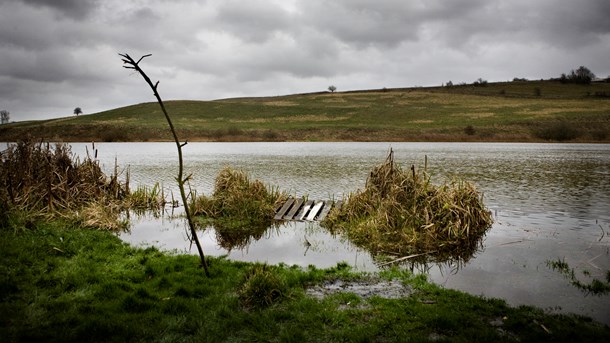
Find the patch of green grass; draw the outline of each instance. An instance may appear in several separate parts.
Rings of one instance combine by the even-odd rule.
[[[210,101],[167,101],[167,110],[174,115],[174,123],[180,136],[191,141],[477,141],[536,141],[555,140],[553,136],[540,136],[536,129],[553,126],[557,121],[563,121],[580,132],[575,141],[608,141],[610,128],[608,113],[610,109],[610,99],[594,94],[610,94],[610,83],[584,85],[566,84],[550,81],[489,83],[484,87],[462,86],[390,89],[351,92],[317,93],[255,98],[241,98]],[[143,103],[93,114],[57,119],[8,124],[0,128],[0,140],[12,141],[28,133],[35,137],[49,140],[84,141],[166,141],[172,139],[165,128],[164,118],[156,103]],[[464,128],[470,126],[476,130],[464,132]]]
[[[583,276],[589,278],[590,282],[583,282],[577,277],[574,268],[571,268],[565,260],[558,259],[556,260],[549,260],[546,262],[547,266],[553,270],[558,272],[571,282],[572,285],[581,291],[587,294],[602,295],[610,293],[610,270],[606,272],[605,280],[600,280],[596,278],[591,278],[590,272],[586,270],[582,271]]]
[[[163,253],[154,248],[141,249],[128,246],[110,232],[80,229],[57,221],[45,223],[33,223],[28,229],[10,230],[5,227],[0,228],[0,333],[4,342],[31,341],[60,342],[165,341],[422,341],[431,340],[466,341],[527,341],[604,342],[610,336],[610,329],[583,317],[562,315],[547,315],[541,310],[529,307],[510,308],[504,301],[471,296],[464,293],[441,288],[403,270],[392,269],[381,274],[382,278],[401,280],[415,291],[411,296],[394,300],[375,297],[360,300],[356,295],[345,292],[318,300],[304,294],[307,286],[338,278],[356,280],[364,275],[352,272],[345,263],[330,269],[306,268],[284,265],[262,267],[248,263],[228,261],[222,258],[210,258],[210,278],[205,277],[197,256]],[[249,280],[261,270],[266,274],[265,289],[281,288],[282,297],[263,306],[247,307],[240,299]]]

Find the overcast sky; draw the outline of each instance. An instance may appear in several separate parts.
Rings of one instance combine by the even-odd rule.
[[[447,81],[471,83],[480,77],[491,82],[523,77],[533,79],[556,77],[584,65],[601,78],[610,75],[610,2],[606,0],[242,0],[0,0],[0,109],[9,110],[12,121],[70,116],[77,105],[87,114],[138,103],[155,100],[140,76],[124,68],[117,53],[129,53],[134,58],[151,53],[141,64],[152,79],[160,81],[159,91],[164,99],[186,99],[207,100],[244,96],[267,96],[326,90],[331,84],[342,90],[439,85]]]

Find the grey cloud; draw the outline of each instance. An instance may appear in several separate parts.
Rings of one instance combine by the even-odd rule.
[[[361,1],[351,1],[343,0],[330,2],[319,0],[312,0],[303,5],[303,19],[306,24],[314,27],[321,32],[327,33],[348,44],[355,44],[363,49],[368,46],[393,47],[404,41],[417,40],[418,23],[416,14],[405,1],[390,1],[386,0],[373,2]]]
[[[232,1],[222,1],[218,11],[215,23],[217,29],[225,30],[242,39],[251,42],[263,42],[267,40],[276,32],[288,30],[291,24],[294,23],[291,19],[291,14],[276,5],[254,1]]]
[[[34,6],[46,7],[51,9],[62,15],[78,20],[83,20],[97,7],[99,0],[23,0],[24,3]]]
[[[593,0],[576,2],[565,0],[560,0],[559,3],[548,3],[543,8],[539,10],[539,17],[543,26],[541,34],[542,38],[547,39],[557,45],[567,47],[579,47],[598,42],[602,36],[610,34],[610,4],[604,0]]]
[[[570,48],[580,47],[599,40],[601,36],[610,34],[610,6],[603,0],[589,0],[577,3],[569,0],[542,0],[534,2],[527,0],[513,1],[509,3],[499,0],[481,1],[475,0],[468,2],[469,6],[462,6],[462,2],[454,2],[427,12],[425,16],[439,28],[436,38],[446,41],[448,45],[459,48],[466,44],[479,45],[495,41],[508,42],[528,42],[533,44],[541,42],[548,45]]]

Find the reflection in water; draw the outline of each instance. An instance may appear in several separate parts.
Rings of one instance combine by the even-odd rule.
[[[484,195],[484,203],[494,214],[494,224],[483,240],[481,249],[466,262],[459,260],[427,268],[430,279],[443,286],[486,296],[503,298],[513,305],[532,305],[591,316],[610,325],[610,295],[599,298],[585,297],[559,274],[545,266],[548,260],[563,259],[580,274],[586,269],[595,278],[601,279],[610,267],[610,144],[520,144],[498,143],[190,143],[185,150],[186,171],[193,174],[192,188],[199,193],[212,194],[214,177],[226,164],[247,171],[251,177],[278,187],[298,197],[306,194],[315,199],[338,199],[365,186],[367,172],[385,156],[390,146],[394,149],[397,162],[409,166],[428,158],[428,170],[435,180],[450,179],[455,176],[473,182]],[[312,264],[322,268],[334,266],[344,260],[358,270],[375,272],[378,268],[369,253],[352,245],[344,239],[330,235],[316,224],[300,223],[285,223],[276,229],[265,232],[258,240],[252,239],[245,250],[234,248],[230,252],[219,246],[214,228],[207,228],[200,236],[206,253],[213,255],[227,255],[236,260],[307,265]],[[116,158],[121,166],[130,165],[132,184],[142,183],[152,185],[157,181],[166,187],[169,195],[174,184],[175,147],[165,143],[105,143],[98,146],[101,164],[111,172]],[[165,218],[158,220],[144,218],[133,226],[130,233],[121,235],[122,239],[133,244],[153,244],[163,248],[189,252],[182,222]],[[86,144],[73,144],[73,151],[84,156]],[[312,245],[306,253],[305,239]],[[601,241],[600,225],[606,233]]]
[[[224,248],[230,252],[234,249],[242,250],[246,249],[251,242],[260,240],[268,230],[276,230],[276,235],[279,227],[279,223],[272,224],[271,226],[267,226],[266,223],[239,222],[233,221],[213,220],[211,223],[216,235],[216,239],[220,247]]]

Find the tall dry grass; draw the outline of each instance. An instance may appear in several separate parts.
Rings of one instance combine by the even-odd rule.
[[[404,170],[394,162],[393,152],[391,150],[386,161],[372,169],[364,189],[351,194],[340,209],[333,209],[321,224],[333,232],[344,233],[354,243],[364,247],[376,255],[387,255],[402,256],[425,253],[437,260],[444,261],[453,258],[462,258],[470,256],[476,251],[485,232],[491,227],[492,219],[490,212],[485,208],[481,196],[472,183],[460,180],[454,180],[439,186],[432,184],[429,175],[424,171],[417,171],[413,165],[410,170]]]
[[[249,176],[243,171],[234,169],[230,167],[226,167],[220,171],[215,180],[215,184],[214,191],[211,197],[202,196],[197,197],[193,205],[193,214],[213,218],[231,218],[252,221],[265,221],[272,220],[275,213],[275,207],[287,199],[287,195],[276,189],[269,189],[259,180],[250,180]]]
[[[193,214],[209,222],[215,227],[218,243],[226,249],[241,248],[247,246],[252,239],[257,240],[269,229],[275,226],[274,216],[276,207],[287,199],[288,195],[274,188],[269,189],[259,180],[251,180],[244,171],[234,169],[230,167],[226,167],[217,174],[213,195],[209,197],[203,195],[195,198],[191,206]]]
[[[71,152],[70,146],[63,144],[55,144],[36,142],[26,139],[10,145],[0,155],[0,209],[2,209],[2,225],[7,225],[11,217],[25,217],[32,221],[42,219],[63,218],[77,223],[82,226],[109,229],[120,229],[127,225],[121,214],[128,209],[133,201],[130,195],[128,176],[124,182],[119,181],[119,172],[116,166],[114,174],[107,176],[102,170],[98,162],[88,154],[82,161]]]

